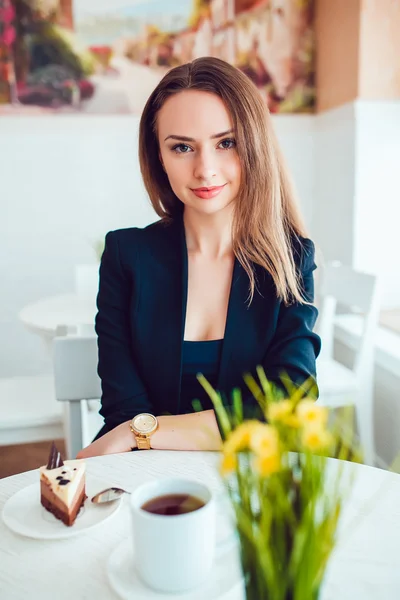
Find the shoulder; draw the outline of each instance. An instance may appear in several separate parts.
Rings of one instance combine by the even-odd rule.
[[[294,261],[297,267],[302,271],[313,269],[316,267],[315,262],[315,246],[313,241],[309,238],[307,238],[293,234],[291,236],[291,246],[293,254]]]
[[[161,219],[142,228],[136,227],[125,228],[109,231],[106,236],[106,243],[116,244],[122,249],[133,245],[138,246],[145,246],[149,244],[151,245],[158,242],[162,242],[164,239],[168,238],[172,230],[176,229],[176,223],[172,222],[168,223]]]
[[[106,234],[106,240],[118,241],[121,244],[129,243],[133,241],[138,242],[143,239],[150,238],[160,232],[165,226],[162,220],[159,220],[145,227],[141,228],[137,227],[123,228],[110,231]]]
[[[172,257],[174,263],[181,249],[182,241],[182,228],[178,220],[167,222],[163,220],[159,220],[143,228],[135,227],[115,230],[108,233],[106,237],[105,249],[110,250],[112,254],[117,254],[123,265],[130,265],[134,264],[145,265],[147,269],[155,262],[167,261]]]

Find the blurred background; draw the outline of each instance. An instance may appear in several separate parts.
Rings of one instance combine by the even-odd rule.
[[[0,478],[45,463],[50,440],[57,439],[65,453],[72,456],[76,447],[90,441],[100,427],[94,350],[79,344],[92,342],[99,260],[106,232],[115,228],[146,225],[156,220],[141,181],[137,153],[138,122],[144,101],[168,68],[204,55],[218,56],[236,65],[254,80],[271,112],[276,131],[293,177],[308,230],[317,247],[316,298],[321,311],[318,326],[325,347],[318,364],[321,402],[338,407],[355,403],[358,428],[368,461],[384,468],[400,451],[400,271],[396,252],[400,211],[400,0],[56,0],[0,0]],[[71,378],[77,386],[68,388]]]

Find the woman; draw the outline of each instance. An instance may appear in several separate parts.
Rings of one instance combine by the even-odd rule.
[[[169,71],[148,99],[140,122],[139,155],[143,180],[152,203],[161,220],[143,229],[131,228],[108,233],[101,263],[96,327],[99,349],[99,371],[103,389],[101,413],[106,423],[95,442],[79,453],[79,458],[140,448],[217,450],[221,440],[212,405],[195,377],[200,370],[227,399],[233,387],[245,388],[242,375],[262,364],[269,379],[279,385],[282,372],[299,385],[315,373],[315,360],[321,346],[318,336],[312,332],[317,313],[313,300],[314,245],[305,236],[290,183],[273,131],[269,114],[255,86],[242,72],[217,58],[202,58]],[[199,398],[204,410],[194,413],[192,399]],[[244,397],[247,408],[254,408],[254,400]]]

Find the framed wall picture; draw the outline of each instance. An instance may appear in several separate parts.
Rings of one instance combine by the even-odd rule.
[[[315,102],[313,0],[23,0],[0,0],[0,114],[140,114],[146,99],[161,78],[170,68],[202,56],[217,56],[237,66],[254,81],[272,113],[313,112]]]

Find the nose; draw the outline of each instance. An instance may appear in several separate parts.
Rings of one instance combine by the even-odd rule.
[[[206,184],[211,182],[214,177],[215,177],[217,172],[215,160],[216,160],[212,153],[206,150],[198,151],[196,158],[194,166],[194,177],[202,183]]]

